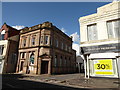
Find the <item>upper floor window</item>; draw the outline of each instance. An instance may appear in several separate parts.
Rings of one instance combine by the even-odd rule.
[[[71,52],[71,47],[69,45],[69,52]]]
[[[118,20],[116,20],[107,22],[107,28],[108,34],[108,38],[119,38],[120,36],[120,19]]]
[[[0,55],[4,54],[3,53],[4,47],[4,45],[0,45]]]
[[[58,47],[58,41],[59,40],[55,39],[55,46]]]
[[[56,40],[56,47],[58,47],[58,40]]]
[[[43,44],[43,36],[41,36],[41,44]]]
[[[0,32],[0,40],[4,40],[5,32],[5,30],[2,30],[1,34]]]
[[[68,47],[66,43],[65,48],[66,52]]]
[[[61,44],[61,49],[63,49],[63,41]]]
[[[88,25],[87,28],[87,33],[88,41],[95,40],[99,39],[98,38],[97,31],[97,25],[95,24],[91,25]]]
[[[45,36],[45,44],[48,44],[48,36]]]
[[[27,46],[26,45],[26,38],[23,38],[23,47]]]
[[[67,64],[67,58],[65,56],[65,62],[64,63],[66,67]]]
[[[25,52],[22,52],[21,54],[21,58],[24,59],[25,57]]]
[[[35,45],[35,40],[36,36],[33,36],[32,39],[32,45]]]

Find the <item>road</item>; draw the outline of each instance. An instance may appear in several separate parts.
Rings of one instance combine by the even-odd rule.
[[[9,74],[11,75],[3,75],[2,78],[2,90],[6,90],[10,89],[15,90],[32,90],[47,89],[54,89],[69,90],[89,90],[91,89],[79,88],[75,88],[66,86],[58,85],[47,83],[35,81],[29,80],[20,79],[18,78],[23,78],[26,76],[23,77],[23,76],[19,74],[20,75],[14,74],[16,75],[12,74]]]

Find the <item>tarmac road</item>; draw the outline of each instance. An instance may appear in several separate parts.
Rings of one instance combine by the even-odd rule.
[[[70,90],[120,90],[120,83],[119,79],[113,79],[99,78],[95,78],[85,79],[83,74],[71,74],[55,75],[32,75],[28,74],[30,75],[14,74],[6,74],[2,75],[2,90],[7,90],[11,89],[18,90],[31,90],[48,89],[53,89],[57,90],[55,89]]]
[[[21,77],[20,76],[14,75],[3,75],[2,78],[2,90],[11,90],[9,89],[16,90],[32,90],[47,89],[53,89],[57,90],[55,89],[66,90],[89,90],[91,89],[79,88],[75,88],[66,86],[56,85],[53,84],[40,82],[28,80],[22,80],[17,77]]]

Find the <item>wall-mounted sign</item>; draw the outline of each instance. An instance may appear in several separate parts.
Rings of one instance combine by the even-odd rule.
[[[120,43],[115,43],[117,44],[107,44],[101,45],[91,46],[81,47],[81,54],[85,54],[98,53],[111,52],[111,51],[114,52],[118,51],[116,52],[120,51]]]
[[[113,70],[113,66],[112,59],[105,59],[103,60],[94,60],[94,74],[97,75],[113,75],[114,74]]]

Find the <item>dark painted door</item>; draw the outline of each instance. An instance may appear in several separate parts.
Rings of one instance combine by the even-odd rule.
[[[20,71],[24,70],[23,69],[23,66],[24,62],[23,61],[21,62]]]
[[[41,74],[48,74],[48,61],[42,61],[41,66]]]

